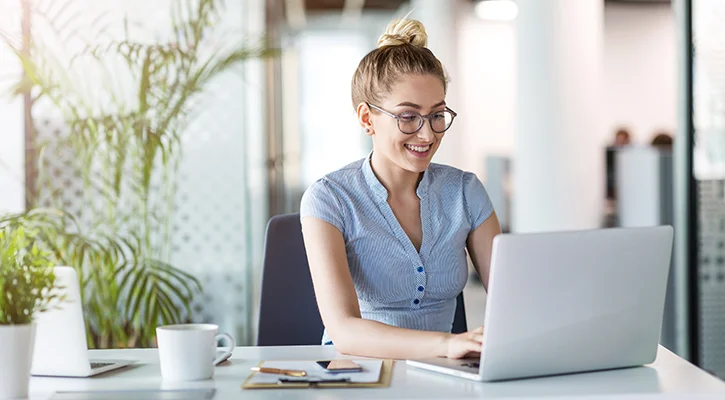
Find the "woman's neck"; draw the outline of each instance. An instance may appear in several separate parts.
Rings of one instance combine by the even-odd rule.
[[[412,194],[415,195],[418,184],[422,178],[423,174],[408,171],[400,167],[389,160],[379,153],[373,152],[371,159],[371,166],[374,173],[377,178],[386,189],[389,196],[396,197],[404,196]]]

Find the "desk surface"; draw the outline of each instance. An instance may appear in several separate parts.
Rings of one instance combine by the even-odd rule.
[[[653,364],[644,367],[494,383],[475,382],[409,367],[403,362],[395,362],[390,389],[295,389],[241,390],[240,386],[260,360],[308,360],[342,358],[331,346],[301,346],[297,347],[237,347],[230,361],[217,367],[213,379],[199,382],[169,383],[161,380],[156,349],[102,350],[90,350],[91,359],[124,359],[139,360],[134,366],[91,378],[54,378],[32,377],[30,389],[30,399],[48,399],[54,391],[69,391],[131,389],[171,389],[213,387],[217,390],[215,400],[230,399],[263,399],[282,398],[311,399],[414,398],[418,399],[431,398],[564,398],[592,396],[597,399],[687,398],[704,399],[725,399],[725,383],[701,370],[662,347],[659,348],[657,359]]]

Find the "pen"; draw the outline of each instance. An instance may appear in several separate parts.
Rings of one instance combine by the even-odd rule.
[[[253,367],[252,370],[258,372],[273,374],[277,374],[290,376],[297,377],[302,377],[307,376],[306,371],[300,370],[292,370],[272,368],[258,367]]]
[[[337,384],[344,383],[348,383],[350,382],[349,378],[332,379],[312,380],[293,380],[282,378],[277,381],[278,385],[293,384],[307,384],[311,386],[316,386],[320,384],[324,384],[337,383]]]

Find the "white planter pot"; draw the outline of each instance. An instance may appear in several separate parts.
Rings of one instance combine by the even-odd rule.
[[[24,398],[28,397],[28,390],[35,334],[35,326],[32,324],[24,325],[0,325],[0,399],[11,399]]]

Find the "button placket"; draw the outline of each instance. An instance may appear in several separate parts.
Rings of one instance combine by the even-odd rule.
[[[414,308],[419,308],[422,301],[425,295],[425,290],[427,282],[427,277],[425,268],[421,263],[413,266],[413,274],[415,274],[415,285],[412,289],[414,292],[413,299],[412,303]]]

